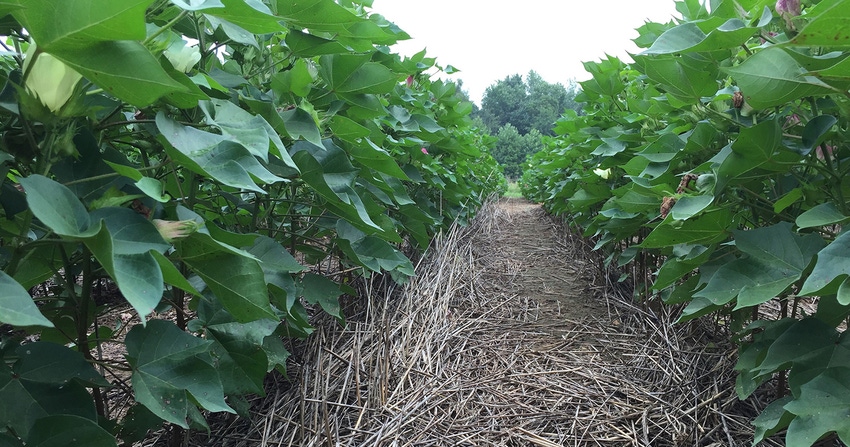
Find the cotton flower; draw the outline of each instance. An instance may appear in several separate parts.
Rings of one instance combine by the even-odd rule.
[[[425,147],[422,147],[421,150],[422,153],[426,155],[429,155],[429,153]]]
[[[801,14],[801,7],[800,0],[778,0],[775,6],[775,10],[780,17],[784,19],[788,28],[793,30],[794,26],[791,19]]]
[[[57,112],[68,102],[75,90],[77,83],[82,79],[82,75],[55,57],[47,53],[36,53],[36,46],[33,42],[28,49],[23,71],[27,73],[25,87],[28,92],[39,99],[43,105],[53,112]]]
[[[165,56],[176,70],[187,74],[201,59],[201,55],[199,49],[194,46],[187,46],[186,42],[182,40],[178,40],[171,44],[164,52]]]

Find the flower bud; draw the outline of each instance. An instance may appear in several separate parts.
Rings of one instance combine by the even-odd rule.
[[[173,221],[169,221],[158,219],[153,219],[153,223],[164,240],[170,243],[177,239],[184,238],[198,230],[202,225],[193,220]]]

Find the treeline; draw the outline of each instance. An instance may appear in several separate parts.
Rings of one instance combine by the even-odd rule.
[[[580,113],[582,105],[574,99],[580,91],[579,86],[571,80],[566,86],[560,83],[548,83],[539,74],[532,70],[524,77],[518,74],[511,75],[495,83],[487,88],[482,99],[481,108],[474,112],[473,116],[478,122],[478,127],[487,129],[495,139],[492,155],[504,168],[505,177],[516,179],[522,175],[522,165],[528,156],[542,149],[542,137],[553,135],[554,123],[564,111],[570,109]]]

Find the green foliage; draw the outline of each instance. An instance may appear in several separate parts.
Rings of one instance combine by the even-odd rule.
[[[506,184],[498,165],[486,149],[491,141],[473,126],[471,105],[453,84],[434,80],[424,72],[442,69],[423,53],[405,59],[387,48],[408,35],[361,4],[328,0],[297,2],[265,0],[133,1],[82,0],[56,3],[46,0],[0,1],[0,14],[7,16],[6,52],[0,60],[0,171],[0,358],[0,444],[64,445],[72,438],[85,445],[133,444],[165,421],[183,428],[208,429],[203,412],[241,412],[244,394],[263,393],[263,377],[274,368],[285,373],[287,353],[280,336],[305,337],[311,333],[310,314],[322,310],[345,324],[339,301],[357,275],[389,274],[401,283],[416,273],[403,248],[427,248],[431,237],[453,222],[470,220],[486,196]],[[103,391],[126,370],[135,403],[124,418],[111,421]],[[142,322],[128,329],[105,324],[104,315],[114,307],[131,306]],[[105,305],[96,297],[94,283],[113,282],[120,292],[118,302]],[[125,346],[125,358],[99,359],[97,348],[105,342]],[[338,265],[342,271],[328,277],[306,265]]]
[[[846,135],[849,108],[846,29],[850,26],[847,0],[802,2],[801,13],[778,13],[764,2],[712,2],[711,11],[694,1],[677,2],[682,21],[645,24],[635,42],[644,49],[630,66],[613,57],[585,65],[592,78],[581,84],[584,115],[567,111],[555,125],[556,138],[546,141],[546,147],[528,162],[521,183],[525,196],[541,202],[597,241],[596,249],[606,254],[608,266],[632,264],[635,298],[683,305],[681,321],[708,315],[723,321],[740,343],[738,393],[744,399],[767,381],[777,379],[782,393],[754,422],[757,442],[784,430],[787,445],[806,446],[832,434],[848,443],[848,353],[844,325],[850,312],[848,234],[843,227],[850,214],[848,172],[850,149]],[[782,319],[768,320],[757,310],[770,301],[778,302]],[[818,305],[813,315],[802,311],[800,302],[810,297]]]
[[[547,83],[537,72],[530,71],[525,78],[517,73],[495,83],[487,88],[482,99],[482,108],[478,114],[493,135],[504,126],[511,123],[521,135],[527,135],[533,128],[543,135],[552,135],[552,125],[564,110],[569,109],[580,111],[580,106],[574,99],[579,92],[577,87],[573,82],[566,86]]]
[[[541,142],[542,136],[536,129],[532,129],[528,134],[521,135],[514,126],[509,123],[500,128],[496,136],[496,140],[492,150],[492,155],[504,168],[504,173],[506,177],[513,179],[519,178],[522,173],[522,165],[528,156],[533,154],[541,148]]]

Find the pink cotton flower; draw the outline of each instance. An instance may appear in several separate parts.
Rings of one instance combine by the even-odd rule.
[[[819,160],[826,160],[826,156],[829,156],[830,160],[833,157],[834,147],[830,145],[825,144],[817,147],[816,150],[816,155]]]
[[[406,84],[408,88],[412,87],[413,83],[414,83],[414,79],[413,75],[409,75],[406,80]]]
[[[429,154],[426,148],[424,147],[422,147],[421,150],[422,153],[426,155],[430,155]]]
[[[778,0],[775,6],[775,9],[778,15],[785,20],[787,27],[791,30],[795,29],[794,25],[792,22],[792,18],[801,15],[801,7],[800,0]]]

